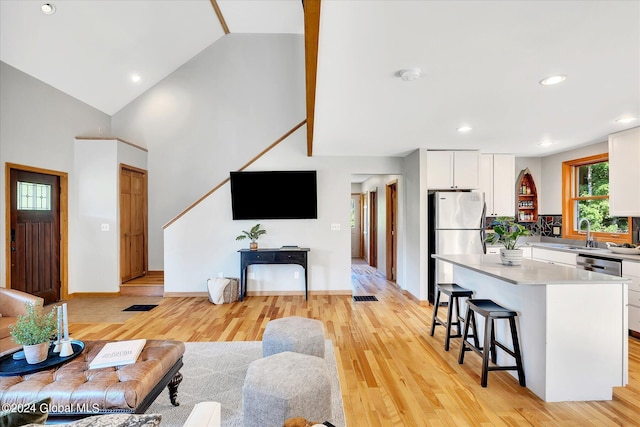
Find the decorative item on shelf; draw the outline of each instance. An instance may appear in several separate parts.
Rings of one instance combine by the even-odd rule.
[[[49,312],[44,312],[42,307],[37,307],[29,303],[25,303],[26,314],[18,316],[15,324],[9,326],[11,336],[16,343],[22,345],[27,363],[32,364],[36,364],[44,361],[47,357],[51,338],[57,331],[56,306]]]
[[[500,251],[500,258],[503,265],[516,266],[522,264],[523,253],[522,249],[516,248],[518,237],[530,235],[530,231],[523,226],[517,223],[511,217],[498,217],[493,228],[494,233],[489,233],[484,241],[489,244],[500,243],[505,246]]]
[[[248,238],[251,240],[250,247],[251,250],[257,250],[258,246],[257,241],[261,235],[266,234],[266,230],[260,228],[260,224],[256,224],[256,225],[252,227],[249,231],[242,231],[242,234],[236,237],[236,240],[245,240],[243,239]]]

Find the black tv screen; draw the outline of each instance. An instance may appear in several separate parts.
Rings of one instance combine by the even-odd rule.
[[[255,172],[230,172],[230,182],[233,220],[290,219],[317,219],[317,186],[316,171],[257,171]]]

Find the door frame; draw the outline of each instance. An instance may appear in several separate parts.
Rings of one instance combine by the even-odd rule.
[[[143,268],[144,272],[143,277],[147,275],[149,271],[148,268],[148,171],[146,170],[123,163],[119,163],[118,184],[118,207],[119,223],[118,228],[120,236],[119,237],[119,254],[123,252],[121,235],[122,231],[122,206],[120,205],[120,201],[122,193],[120,183],[120,179],[124,170],[132,171],[143,175],[144,197],[143,218],[144,240]],[[122,281],[122,269],[123,267],[120,262],[121,259],[119,255],[119,276],[120,284],[127,283]],[[128,280],[134,280],[134,278]]]
[[[377,219],[377,188],[375,191],[371,191],[368,193],[369,201],[368,203],[369,209],[369,265],[373,267],[377,268],[377,238],[378,234]]]
[[[60,228],[60,263],[59,267],[60,277],[60,300],[69,298],[68,289],[68,173],[64,172],[23,165],[6,162],[5,167],[5,233],[6,239],[5,243],[6,261],[6,287],[11,288],[11,262],[10,241],[11,214],[10,183],[10,174],[11,170],[16,170],[56,176],[59,178],[60,188],[59,208]]]
[[[387,183],[385,187],[386,191],[386,279],[391,282],[395,283],[397,280],[397,232],[398,220],[397,216],[398,212],[398,180],[397,179]],[[394,188],[393,192],[395,196],[392,203],[390,195],[392,186]],[[395,233],[391,231],[395,229]]]

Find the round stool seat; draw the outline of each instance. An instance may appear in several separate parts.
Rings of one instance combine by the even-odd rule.
[[[312,319],[296,316],[292,316],[273,320],[268,322],[262,339],[263,345],[263,358],[281,352],[290,351],[309,355],[324,358],[325,348],[324,325],[320,320]]]
[[[332,418],[331,397],[331,387],[328,370],[324,359],[313,356],[291,352],[284,352],[250,362],[242,389],[242,406],[244,427],[282,426],[286,419],[299,416],[313,420],[328,420]]]

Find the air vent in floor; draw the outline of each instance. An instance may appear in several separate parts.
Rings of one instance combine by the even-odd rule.
[[[378,299],[374,296],[369,295],[365,296],[353,296],[353,300],[357,302],[362,301],[378,301]]]

